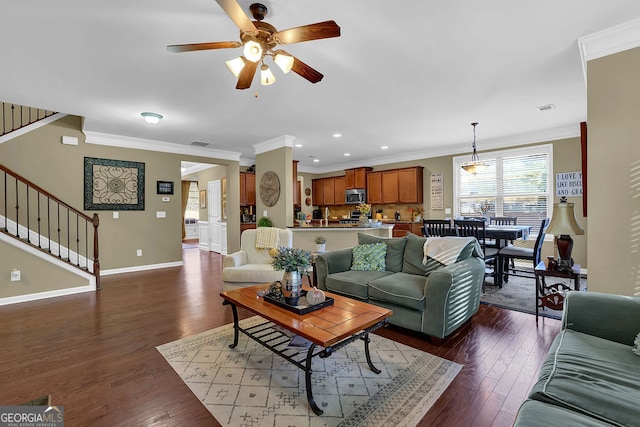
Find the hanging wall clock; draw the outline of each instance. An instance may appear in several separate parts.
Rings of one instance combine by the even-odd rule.
[[[280,192],[280,182],[278,177],[276,173],[272,171],[267,171],[262,177],[260,183],[260,197],[264,204],[268,207],[274,206],[277,202],[279,198]]]

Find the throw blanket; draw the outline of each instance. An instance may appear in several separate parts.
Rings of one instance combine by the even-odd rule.
[[[455,263],[463,249],[471,242],[475,241],[474,254],[477,256],[483,257],[483,251],[475,237],[428,237],[423,247],[424,256],[423,260],[423,264],[426,264],[429,257],[445,265],[449,265]]]
[[[275,248],[279,246],[279,233],[280,229],[276,227],[258,227],[256,230],[256,240],[255,247],[258,249],[266,249]]]

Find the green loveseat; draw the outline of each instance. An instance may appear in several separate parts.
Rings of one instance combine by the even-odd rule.
[[[640,426],[640,356],[633,352],[634,339],[640,331],[640,299],[608,294],[585,292],[569,292],[565,301],[562,330],[552,344],[543,365],[537,382],[533,387],[526,401],[521,405],[514,426],[521,426]]]
[[[359,233],[358,238],[359,245],[386,243],[385,267],[384,271],[357,271],[351,269],[353,261],[353,249],[349,248],[327,252],[318,256],[315,265],[317,276],[317,286],[322,289],[394,310],[389,323],[405,328],[421,332],[433,337],[444,338],[452,333],[477,312],[485,273],[485,263],[476,249],[477,245],[471,242],[464,247],[452,264],[444,265],[430,258],[423,264],[425,238],[412,234],[402,238],[386,239]],[[460,239],[453,237],[445,239]]]

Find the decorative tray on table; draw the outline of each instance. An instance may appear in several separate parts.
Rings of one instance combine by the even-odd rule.
[[[263,295],[264,300],[287,310],[300,315],[305,314],[330,306],[334,304],[334,299],[327,296],[324,302],[316,304],[310,305],[306,298],[307,290],[301,290],[302,294],[299,299],[299,305],[292,305],[288,303],[283,299],[276,298],[268,293]]]

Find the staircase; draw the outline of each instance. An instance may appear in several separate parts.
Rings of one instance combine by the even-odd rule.
[[[29,125],[37,122],[53,115],[57,113],[52,111],[3,102],[1,103],[0,126],[0,137],[19,130]]]
[[[42,188],[1,164],[0,165],[0,232],[12,237],[66,263],[95,276],[96,289],[100,289],[100,271],[98,237],[99,218],[97,213],[90,217],[62,201]]]

